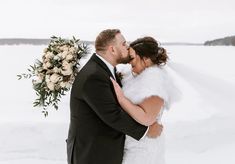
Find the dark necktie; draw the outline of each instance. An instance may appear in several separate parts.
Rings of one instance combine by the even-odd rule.
[[[114,73],[116,80],[116,82],[120,85],[118,86],[122,87],[121,80],[119,76],[118,75],[116,67],[114,67]]]

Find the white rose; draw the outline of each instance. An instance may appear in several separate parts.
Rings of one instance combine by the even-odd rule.
[[[62,51],[63,50],[63,46],[60,46],[59,49],[60,50]]]
[[[61,82],[60,85],[63,89],[65,86],[65,82]]]
[[[68,51],[64,51],[61,55],[62,60],[63,59],[66,58],[66,57],[68,53]]]
[[[61,78],[62,77],[57,74],[55,73],[50,76],[50,81],[54,83],[57,83]]]
[[[46,53],[48,49],[46,48],[42,51],[45,53]]]
[[[45,55],[46,59],[50,59],[55,56],[54,55],[52,52],[47,52]]]
[[[76,48],[75,47],[71,47],[70,49],[69,47],[69,52],[73,54],[76,52]]]
[[[60,85],[62,88],[70,88],[70,86],[71,86],[69,82],[61,82]]]
[[[69,64],[69,62],[65,60],[63,60],[62,63],[62,67],[67,67]]]
[[[43,63],[49,62],[51,60],[49,58],[43,57]]]
[[[71,66],[67,66],[69,67],[66,67],[66,69],[64,69],[60,72],[64,75],[70,75],[74,72],[73,71]]]
[[[46,74],[53,74],[54,72],[54,71],[50,69],[46,71]]]
[[[62,53],[58,53],[57,56],[60,58],[62,58]]]
[[[67,82],[65,87],[69,89],[71,86],[72,85],[68,82]]]
[[[46,62],[45,64],[46,68],[49,68],[53,65],[49,62]]]
[[[44,70],[45,69],[50,68],[52,65],[49,61],[45,62],[44,62],[42,66]]]
[[[46,63],[43,63],[42,67],[44,68],[42,69],[47,69]]]
[[[51,82],[49,82],[48,81],[47,86],[51,91],[54,91],[55,87],[55,84]]]
[[[57,55],[52,58],[55,60],[59,60],[60,59],[59,55]]]
[[[63,48],[63,51],[67,51],[68,52],[69,51],[69,47],[65,45]]]
[[[45,80],[47,83],[50,82],[50,75],[46,75]]]
[[[73,65],[72,64],[67,62],[68,61],[63,61],[62,64],[62,69],[64,70],[71,69]]]
[[[61,71],[58,67],[54,67],[53,70],[54,73],[59,73]]]
[[[35,83],[39,84],[37,83],[42,83],[44,76],[44,75],[40,73],[41,74],[36,75],[38,76],[38,78],[35,82]]]
[[[73,55],[70,54],[66,56],[66,60],[69,61],[73,59]]]

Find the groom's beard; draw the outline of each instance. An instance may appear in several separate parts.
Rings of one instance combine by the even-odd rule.
[[[125,64],[129,63],[132,59],[129,55],[128,56],[119,58],[117,61],[118,64]]]

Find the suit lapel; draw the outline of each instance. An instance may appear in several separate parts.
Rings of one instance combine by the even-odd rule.
[[[112,73],[110,71],[106,64],[98,57],[96,57],[98,56],[94,53],[91,58],[91,60],[95,61],[95,62],[101,66],[109,75],[110,76],[114,78]]]
[[[113,77],[115,80],[116,79],[117,83],[122,87],[121,81],[119,77],[118,76],[116,71],[114,71],[115,77],[115,79],[113,76],[113,75],[110,71],[110,70],[104,62],[98,57],[96,57],[98,56],[94,53],[91,58],[91,60],[95,61],[95,62],[101,66],[109,75],[109,76]]]

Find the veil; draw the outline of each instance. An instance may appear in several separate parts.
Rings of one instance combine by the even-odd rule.
[[[235,84],[213,76],[205,73],[200,72],[185,64],[172,62],[170,61],[166,66],[174,81],[177,85],[178,88],[181,92],[183,96],[182,97],[180,105],[177,107],[182,115],[180,118],[185,119],[189,119],[193,117],[197,118],[210,117],[215,114],[224,115],[235,115]],[[187,109],[180,109],[185,108]]]

